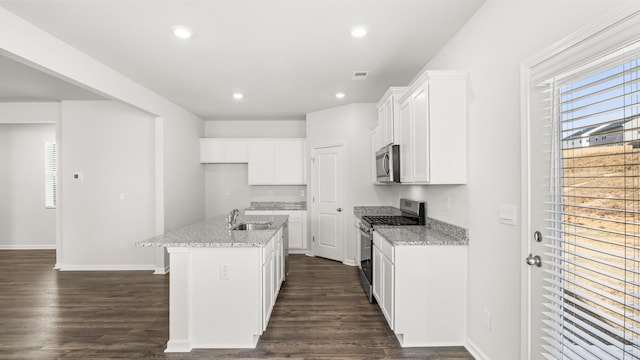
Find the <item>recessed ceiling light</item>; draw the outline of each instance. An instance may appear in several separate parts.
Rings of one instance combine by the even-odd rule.
[[[192,30],[186,27],[182,26],[173,26],[172,28],[175,36],[179,38],[186,39],[191,38],[193,33]]]
[[[368,30],[367,27],[363,26],[354,26],[351,30],[351,35],[356,38],[361,38],[367,35]]]
[[[239,100],[243,98],[244,97],[242,93],[234,93],[233,96],[233,98]]]
[[[339,92],[335,94],[336,98],[341,99],[345,97],[346,96],[345,93],[341,92]]]

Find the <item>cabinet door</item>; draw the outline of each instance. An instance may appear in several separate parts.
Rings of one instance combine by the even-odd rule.
[[[248,163],[248,145],[247,141],[235,140],[231,140],[222,142],[223,161],[226,163]]]
[[[383,300],[380,305],[383,313],[391,329],[394,330],[394,265],[388,257],[382,255],[381,259],[382,269],[382,295]]]
[[[223,146],[222,142],[214,139],[200,139],[200,163],[219,163],[223,162]]]
[[[389,96],[379,108],[378,111],[378,126],[380,133],[380,141],[378,149],[384,146],[389,145],[393,143],[394,135],[394,120],[393,116],[394,112],[393,105],[393,96]]]
[[[417,89],[411,96],[412,127],[413,139],[411,148],[413,161],[411,162],[412,172],[412,182],[429,182],[429,158],[430,154],[429,133],[429,101],[428,84],[425,84]]]
[[[301,249],[305,248],[305,244],[303,244],[302,223],[301,219],[295,219],[290,217],[289,222],[289,249]]]
[[[293,185],[302,184],[306,184],[304,163],[305,157],[305,141],[279,141],[276,146],[276,160],[275,183],[285,185],[289,184]]]
[[[248,181],[249,185],[270,185],[275,183],[275,153],[276,143],[272,141],[255,141],[250,143],[249,150]]]
[[[372,261],[373,271],[373,288],[372,290],[373,294],[378,301],[381,306],[383,302],[382,291],[382,255],[380,250],[375,246],[373,246],[373,257]]]
[[[263,280],[263,312],[262,310],[263,318],[263,330],[266,330],[271,313],[272,308],[274,299],[273,300],[274,278],[273,253],[268,253],[270,254],[266,254],[266,259],[263,265]]]
[[[412,124],[411,101],[411,97],[407,97],[400,105],[400,135],[399,139],[400,145],[400,159],[401,183],[408,183],[413,181],[412,173],[413,171],[412,162],[413,164],[412,153],[413,137]]]

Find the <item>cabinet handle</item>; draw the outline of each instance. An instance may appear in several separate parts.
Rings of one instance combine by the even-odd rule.
[[[337,208],[337,212],[342,212],[342,208]]]

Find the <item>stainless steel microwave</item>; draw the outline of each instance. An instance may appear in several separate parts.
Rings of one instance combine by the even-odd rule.
[[[389,145],[376,152],[376,177],[378,182],[385,183],[400,183],[400,168],[399,145]]]

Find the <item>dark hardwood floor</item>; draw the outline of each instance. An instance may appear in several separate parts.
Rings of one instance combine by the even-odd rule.
[[[358,281],[357,269],[333,261],[301,255],[290,256],[290,274],[280,293],[267,330],[263,335],[256,349],[209,350],[197,349],[185,354],[163,352],[168,338],[168,276],[153,275],[149,272],[60,272],[52,269],[55,261],[55,252],[35,250],[23,251],[0,251],[0,359],[223,359],[227,358],[258,359],[292,358],[303,359],[325,358],[340,359],[446,359],[473,360],[471,356],[463,347],[429,348],[401,348],[376,305],[367,302]]]

